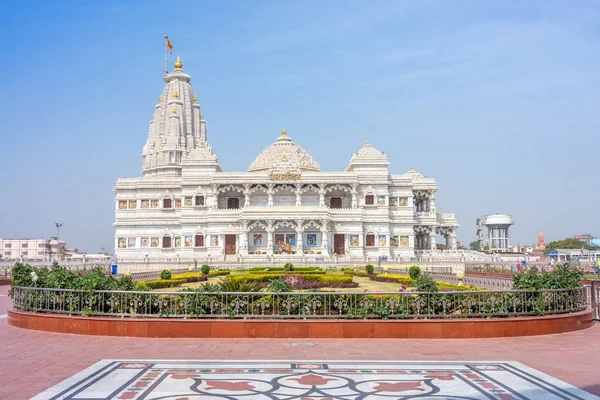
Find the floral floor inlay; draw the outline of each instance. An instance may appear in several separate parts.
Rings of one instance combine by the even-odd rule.
[[[353,361],[312,361],[308,362],[272,361],[213,361],[191,360],[104,360],[38,395],[33,399],[105,399],[160,400],[240,399],[323,400],[446,399],[450,400],[477,399],[521,400],[528,399],[565,399],[584,400],[600,398],[517,362]]]

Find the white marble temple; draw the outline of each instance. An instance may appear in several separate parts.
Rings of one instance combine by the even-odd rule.
[[[388,156],[368,142],[352,156],[346,170],[337,172],[321,171],[319,164],[283,130],[280,136],[253,161],[246,172],[224,172],[208,140],[205,120],[190,82],[190,75],[184,72],[179,57],[173,71],[164,76],[165,84],[150,123],[148,138],[142,152],[142,178],[119,178],[115,187],[115,251],[119,261],[173,258],[183,261],[197,260],[258,261],[267,260],[272,255],[282,253],[299,260],[331,259],[361,260],[366,257],[408,261],[415,256],[415,250],[431,250],[436,248],[436,235],[443,235],[447,249],[455,251],[458,224],[454,214],[436,213],[435,194],[438,188],[434,179],[425,177],[412,168],[404,174],[390,174]]]

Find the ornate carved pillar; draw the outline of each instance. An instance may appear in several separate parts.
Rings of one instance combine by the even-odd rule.
[[[244,208],[249,207],[250,203],[250,191],[251,185],[249,184],[245,184],[244,186],[244,190],[243,192],[245,197],[244,202]]]
[[[351,204],[352,209],[356,209],[358,206],[357,189],[358,185],[356,184],[352,184],[351,196],[352,198],[352,206]]]
[[[211,184],[212,190],[213,203],[213,207],[214,209],[218,208],[218,191],[219,185],[217,184],[213,184],[212,186]]]
[[[322,238],[321,242],[322,252],[323,255],[328,255],[328,226],[328,221],[326,220],[322,220],[322,225],[321,230]]]
[[[432,213],[435,213],[435,201],[434,192],[432,191],[429,197],[428,202],[428,211]]]
[[[430,245],[429,249],[432,250],[436,250],[436,232],[435,228],[432,228],[430,232],[429,237],[430,242],[429,245]]]
[[[241,244],[240,248],[239,253],[243,255],[247,255],[248,253],[248,221],[246,220],[242,220],[241,223],[242,232],[241,233],[242,237],[241,238]]]
[[[326,184],[319,183],[319,190],[318,192],[320,197],[319,201],[319,205],[320,207],[324,207],[325,205],[325,192]]]
[[[300,219],[299,219],[295,221],[297,225],[296,228],[296,235],[297,233],[296,243],[298,254],[303,254],[303,234],[304,230],[303,225],[304,220]]]
[[[457,250],[456,232],[456,229],[453,229],[450,235],[450,239],[451,247],[452,250]]]
[[[273,207],[273,202],[274,184],[269,184],[267,185],[268,191],[267,189],[268,199],[268,207]]]
[[[299,207],[302,205],[301,194],[302,184],[295,184],[296,203],[296,206]]]
[[[267,240],[268,254],[272,254],[273,246],[273,221],[268,219],[267,224],[267,229],[266,227],[267,235]]]

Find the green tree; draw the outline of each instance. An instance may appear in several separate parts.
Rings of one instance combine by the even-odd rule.
[[[583,241],[573,238],[565,238],[567,239],[550,242],[545,248],[545,252],[555,249],[581,249],[579,248],[589,249],[591,246],[587,242]]]
[[[480,250],[479,247],[479,243],[478,241],[474,241],[469,244],[469,248],[472,250],[476,250],[476,251]]]

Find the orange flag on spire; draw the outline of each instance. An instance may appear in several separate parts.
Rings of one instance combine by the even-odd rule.
[[[167,36],[166,40],[166,44],[170,52],[171,55],[172,53],[172,51],[173,47],[170,41]]]

